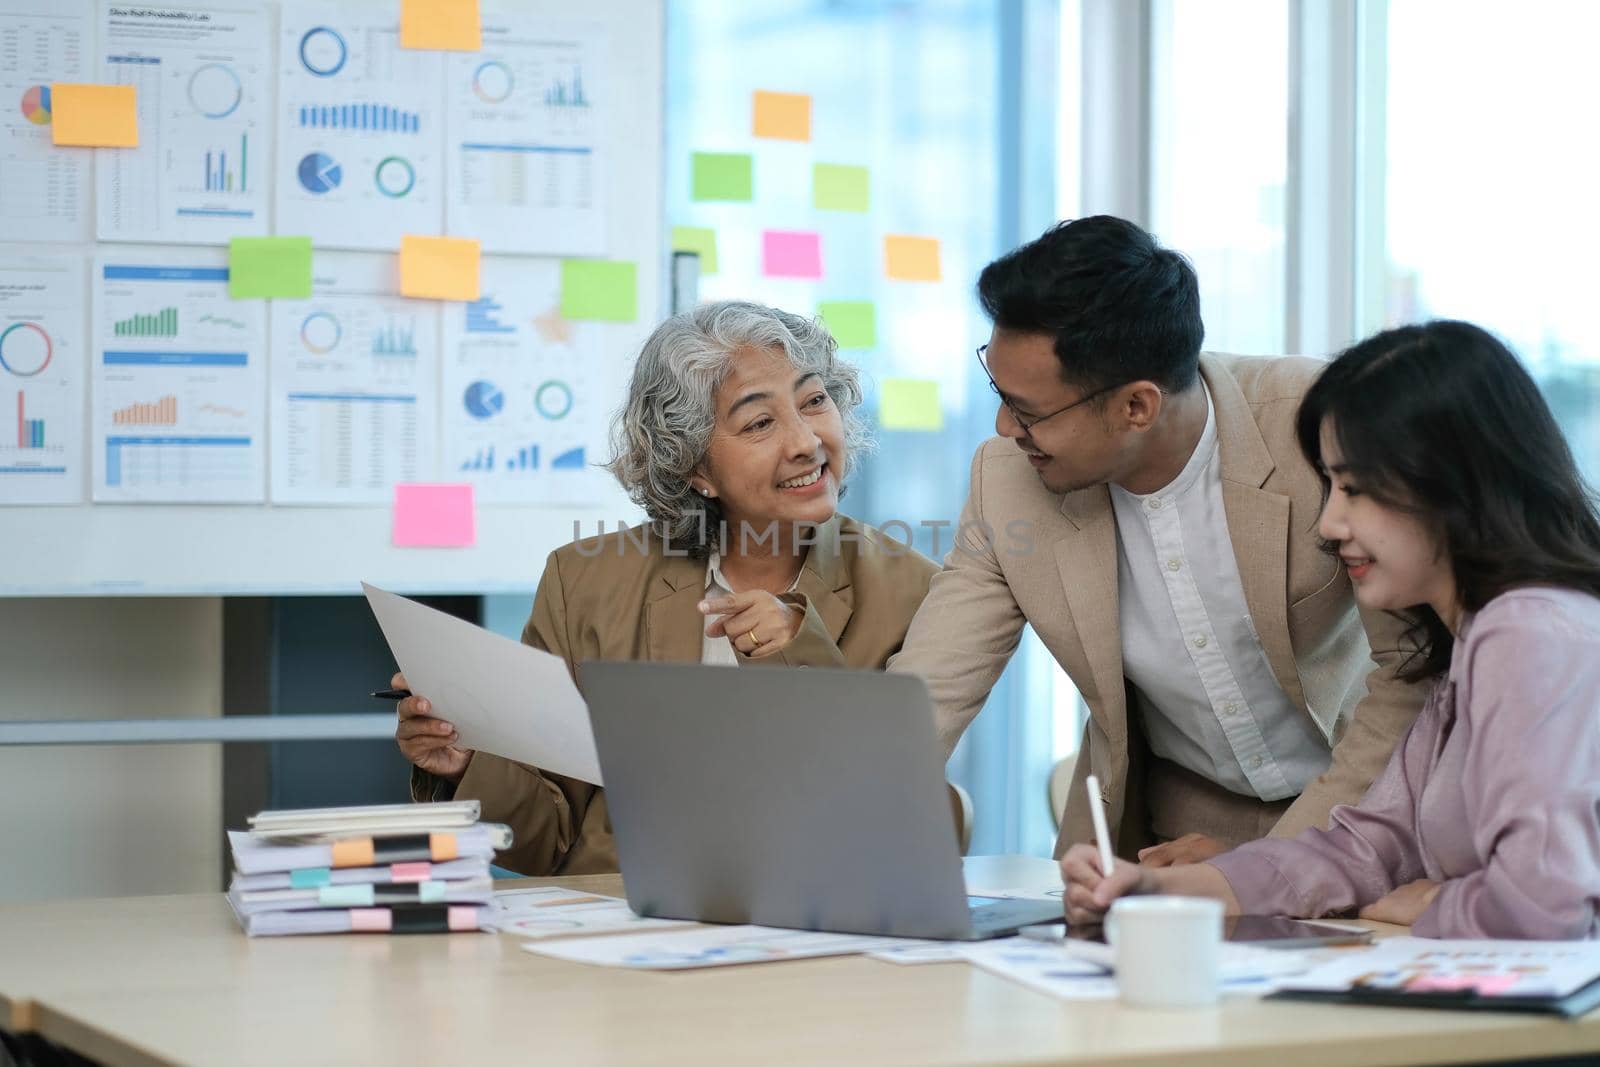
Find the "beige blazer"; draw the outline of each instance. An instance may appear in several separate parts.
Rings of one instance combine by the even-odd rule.
[[[704,619],[695,606],[705,595],[706,561],[668,554],[655,530],[643,526],[568,544],[549,555],[522,642],[563,657],[576,680],[581,680],[582,663],[590,659],[700,662]],[[932,561],[869,526],[841,515],[818,529],[818,542],[809,549],[795,591],[781,598],[805,609],[805,620],[795,638],[780,653],[755,659],[739,656],[740,666],[810,666],[881,669],[900,645],[938,567]],[[570,875],[616,871],[617,859],[602,788],[482,752],[475,754],[453,796],[480,800],[484,820],[508,823],[514,832],[514,845],[496,858],[499,864],[528,875]],[[451,794],[447,784],[413,768],[413,799],[442,799]]]
[[[1109,490],[1103,485],[1062,495],[1049,493],[1013,441],[996,437],[984,443],[975,456],[958,538],[890,669],[923,676],[935,700],[941,739],[950,751],[981,707],[1019,641],[1022,626],[1029,623],[1078,688],[1090,711],[1056,851],[1093,838],[1083,779],[1096,773],[1118,853],[1128,857],[1149,840],[1150,817],[1137,777],[1146,754],[1138,730],[1130,730],[1119,626],[1117,530]],[[1321,481],[1300,453],[1293,426],[1300,400],[1325,364],[1307,358],[1247,358],[1201,355],[1201,373],[1211,392],[1217,424],[1225,510],[1247,604],[1275,678],[1296,707],[1313,721],[1330,748],[1330,766],[1286,811],[1271,832],[1286,836],[1325,822],[1333,805],[1359,801],[1420,709],[1425,691],[1395,679],[1404,625],[1389,614],[1358,612],[1348,575],[1321,547],[1316,528],[1322,500]]]

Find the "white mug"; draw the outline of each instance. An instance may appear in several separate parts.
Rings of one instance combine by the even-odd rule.
[[[1174,896],[1133,896],[1116,899],[1105,918],[1105,936],[1114,949],[1116,979],[1122,1000],[1129,1005],[1158,1008],[1189,1008],[1216,1005],[1218,996],[1224,906],[1220,900]]]

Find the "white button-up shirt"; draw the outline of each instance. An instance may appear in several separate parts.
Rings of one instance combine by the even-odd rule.
[[[1119,610],[1124,676],[1132,683],[1135,708],[1152,751],[1233,792],[1269,801],[1295,796],[1328,767],[1329,747],[1309,717],[1294,706],[1277,682],[1251,622],[1226,521],[1214,410],[1207,390],[1207,418],[1202,437],[1182,472],[1168,486],[1148,495],[1133,494],[1113,484],[1110,488],[1118,531]]]
[[[713,637],[705,635],[704,630],[716,616],[703,616],[701,665],[738,666],[738,657],[730,641],[725,637]],[[720,553],[712,549],[707,566],[705,599],[732,596],[734,592],[720,570]],[[792,593],[800,581],[798,575],[787,591]]]

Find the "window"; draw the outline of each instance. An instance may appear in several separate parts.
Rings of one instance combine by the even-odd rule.
[[[1288,105],[1288,6],[1285,0],[1214,0],[1204,3],[1158,0],[1152,15],[1151,132],[1151,227],[1163,244],[1186,253],[1198,273],[1207,350],[1254,354],[1283,354],[1285,343],[1285,219]]]
[[[1512,346],[1538,380],[1591,484],[1600,476],[1600,324],[1592,313],[1595,247],[1600,246],[1600,213],[1593,204],[1600,155],[1591,132],[1594,83],[1590,43],[1600,34],[1600,7],[1584,3],[1504,4],[1455,0],[1394,0],[1388,5],[1387,103],[1382,141],[1387,161],[1383,202],[1385,306],[1370,313],[1369,329],[1441,317],[1466,319],[1495,332]]]

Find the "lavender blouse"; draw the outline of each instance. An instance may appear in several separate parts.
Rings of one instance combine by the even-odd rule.
[[[1385,769],[1358,805],[1335,807],[1327,830],[1311,829],[1294,838],[1257,840],[1211,861],[1227,878],[1245,913],[1315,917],[1359,908],[1412,881],[1427,878],[1443,886],[1411,929],[1419,936],[1466,938],[1582,939],[1600,937],[1600,598],[1566,589],[1531,587],[1504,592],[1464,622],[1448,669]]]

